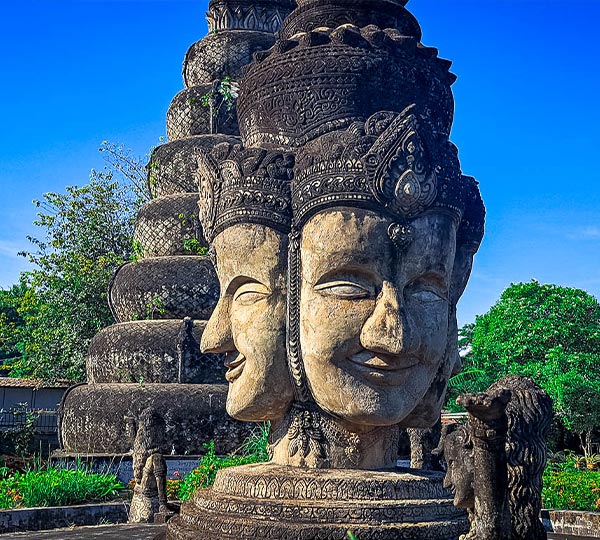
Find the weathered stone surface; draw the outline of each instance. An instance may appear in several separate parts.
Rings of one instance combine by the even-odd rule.
[[[134,423],[144,409],[154,407],[165,420],[165,443],[168,447],[160,450],[168,455],[173,449],[180,454],[201,454],[205,452],[204,444],[214,439],[217,454],[225,454],[238,448],[251,431],[250,426],[231,419],[225,412],[225,403],[228,388],[224,385],[142,384],[100,384],[75,386],[64,395],[60,415],[61,448],[67,452],[124,454],[132,449],[133,441],[128,429],[132,418]]]
[[[140,256],[145,258],[180,255],[197,255],[200,248],[207,248],[208,244],[204,238],[198,216],[198,194],[192,193],[182,193],[155,199],[145,204],[137,215],[134,234],[134,241],[138,248]]]
[[[160,450],[166,444],[165,433],[165,420],[154,407],[148,407],[142,411],[137,420],[137,430],[133,443],[133,467],[135,484],[133,497],[131,503],[129,519],[129,523],[154,523],[156,513],[164,516],[168,515],[166,486],[167,468],[166,462]]]
[[[219,32],[225,30],[250,30],[274,33],[278,31],[283,21],[295,6],[295,0],[210,0],[207,16],[209,32]]]
[[[229,135],[238,135],[239,131],[235,109],[235,103],[230,111],[224,105],[215,109],[204,105],[204,96],[217,92],[213,84],[204,84],[184,89],[173,98],[167,113],[166,122],[168,139],[172,141],[196,135],[211,134],[219,133]]]
[[[180,517],[170,525],[167,539],[193,539],[193,530],[216,540],[233,538],[248,539],[252,538],[286,540],[305,538],[340,539],[347,538],[346,533],[351,529],[360,539],[455,539],[468,528],[464,513],[452,508],[448,492],[441,485],[443,475],[418,471],[394,472],[376,472],[369,475],[353,470],[307,470],[263,464],[257,464],[220,471],[212,489],[197,491],[192,502],[183,506]]]
[[[240,132],[245,146],[273,146],[291,148],[299,147],[323,134],[346,128],[358,121],[363,121],[378,111],[400,111],[412,104],[420,104],[428,116],[428,122],[436,133],[448,135],[452,124],[454,104],[450,87],[456,78],[448,71],[451,62],[437,58],[437,49],[424,47],[414,38],[400,35],[398,31],[373,27],[361,28],[345,25],[334,29],[318,29],[286,41],[280,41],[267,53],[257,55],[257,61],[250,65],[246,75],[240,83],[240,93],[237,106]]]
[[[410,442],[410,448],[411,468],[420,469],[442,471],[443,469],[440,463],[439,457],[435,452],[440,442],[440,438],[442,426],[441,427],[441,419],[436,425],[430,428],[410,428],[407,430]]]
[[[549,538],[564,538],[568,535],[577,535],[577,537],[569,537],[569,539],[576,540],[590,540],[593,538],[600,538],[600,513],[583,512],[575,511],[547,510],[543,510],[541,516],[547,530],[557,534],[554,536],[549,536]]]
[[[448,466],[444,485],[453,489],[455,505],[468,509],[472,521],[470,536],[485,540],[508,538],[522,540],[542,540],[547,537],[539,518],[541,507],[542,477],[546,462],[546,438],[549,431],[552,417],[552,401],[546,393],[530,379],[516,376],[508,376],[493,384],[485,393],[460,396],[457,402],[466,407],[469,413],[469,423],[446,435],[443,440],[443,453]]]
[[[346,538],[349,528],[361,539],[455,540],[470,527],[465,515],[452,508],[440,474],[383,472],[396,462],[400,426],[426,428],[437,423],[449,376],[458,367],[456,305],[465,288],[482,235],[485,211],[475,179],[462,175],[456,149],[449,140],[453,111],[451,64],[420,43],[419,25],[404,9],[405,1],[301,0],[284,25],[285,33],[269,51],[259,52],[241,80],[237,109],[243,147],[224,144],[198,156],[199,205],[204,234],[215,253],[222,294],[201,341],[202,350],[225,353],[231,399],[227,409],[240,418],[272,419],[269,449],[272,463],[220,472],[213,488],[198,492],[166,530],[170,540],[200,538],[297,540]],[[281,388],[286,360],[293,390],[288,397]]]
[[[197,192],[196,176],[198,155],[208,152],[215,146],[223,142],[234,144],[239,143],[239,139],[228,135],[201,135],[174,141],[158,146],[152,153],[148,168],[148,184],[152,195],[156,198],[181,193],[193,193]]]
[[[336,28],[345,24],[351,24],[361,27],[375,25],[381,28],[392,28],[397,30],[404,36],[415,37],[418,41],[421,37],[421,30],[417,21],[404,7],[405,1],[385,0],[347,0],[334,3],[324,0],[300,0],[296,8],[284,22],[279,34],[283,39],[288,39],[301,32],[308,32],[320,27]]]
[[[445,291],[450,281],[453,267],[456,226],[452,218],[444,214],[426,214],[411,220],[412,242],[400,256],[395,256],[396,246],[388,234],[389,219],[368,210],[338,209],[318,214],[307,222],[303,229],[300,251],[302,255],[302,273],[300,309],[301,318],[300,339],[306,376],[316,403],[325,410],[351,424],[374,426],[398,424],[410,414],[419,400],[414,396],[424,396],[445,359],[448,329],[448,302]],[[344,278],[349,267],[370,269],[374,277],[360,271],[355,279]],[[401,313],[397,307],[399,294],[404,294],[411,313]],[[427,280],[425,276],[432,275],[435,267],[436,279]],[[410,317],[408,324],[401,320]]]
[[[206,321],[155,320],[153,321],[138,321],[116,324],[101,330],[92,340],[86,361],[87,380],[89,384],[104,383],[197,383],[212,384],[225,382],[223,360],[223,356],[218,354],[201,354],[199,343],[206,324]]]
[[[287,236],[265,226],[251,223],[229,227],[219,234],[214,242],[219,279],[224,285],[216,310],[216,314],[202,336],[202,351],[225,354],[228,371],[225,376],[229,384],[226,411],[235,418],[248,421],[274,420],[282,418],[293,400],[294,394],[285,362],[286,340],[286,290]],[[232,266],[229,254],[232,250],[244,254],[242,263]],[[229,283],[235,283],[235,278],[241,275],[246,276],[246,282],[239,282],[238,288],[224,286]]]
[[[116,319],[121,322],[148,319],[181,319],[188,317],[205,321],[210,317],[219,297],[219,283],[212,264],[207,256],[180,256],[151,258],[125,264],[116,273],[109,289],[109,303]]]
[[[183,65],[183,80],[186,88],[207,84],[211,84],[216,80],[223,80],[226,76],[233,80],[239,80],[242,76],[243,67],[250,63],[255,52],[268,49],[275,43],[275,37],[271,32],[242,30],[225,30],[210,34],[194,44],[187,51]]]
[[[235,418],[255,421],[280,419],[291,405],[294,393],[287,370],[286,353],[286,282],[290,200],[289,182],[294,162],[292,155],[260,149],[243,149],[238,145],[221,145],[212,152],[199,158],[200,214],[204,224],[206,237],[213,242],[218,276],[222,286],[216,314],[203,336],[202,351],[226,353],[227,376],[230,386],[226,409]]]

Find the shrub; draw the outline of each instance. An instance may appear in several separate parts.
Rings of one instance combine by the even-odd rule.
[[[30,507],[65,505],[104,500],[115,497],[124,486],[117,479],[115,475],[91,473],[80,469],[75,470],[58,468],[47,468],[49,469],[29,470],[24,473],[16,472],[10,476],[6,476],[0,479],[0,508],[9,508],[17,506]]]
[[[551,455],[543,479],[543,504],[545,508],[565,510],[594,511],[600,510],[600,472],[596,470],[597,464],[596,456],[583,457],[568,453],[564,455]]]
[[[198,467],[185,476],[178,485],[178,490],[176,494],[181,501],[185,501],[190,498],[196,489],[211,487],[218,471],[225,468],[268,461],[267,447],[269,427],[265,424],[251,437],[247,439],[239,450],[240,454],[231,454],[227,456],[216,456],[214,448],[214,440],[206,445],[207,452],[201,459]]]
[[[565,510],[594,511],[600,510],[600,472],[583,470],[567,470],[565,471],[547,471],[544,476],[544,485],[542,493],[543,499],[543,504],[545,508]]]

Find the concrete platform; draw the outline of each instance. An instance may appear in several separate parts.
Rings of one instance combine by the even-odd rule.
[[[120,524],[116,525],[108,525],[85,527],[77,527],[65,529],[56,529],[49,531],[42,531],[18,533],[10,533],[0,534],[0,540],[18,539],[35,540],[122,540],[153,540],[160,533],[165,531],[166,525],[131,524]]]

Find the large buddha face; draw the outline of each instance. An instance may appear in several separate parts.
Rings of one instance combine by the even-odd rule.
[[[204,352],[225,353],[226,375],[229,386],[226,408],[228,413],[234,418],[245,421],[259,421],[281,419],[293,400],[293,389],[287,369],[286,356],[286,292],[287,236],[265,226],[254,224],[241,224],[227,228],[216,237],[213,244],[216,254],[217,271],[221,289],[220,298],[202,336],[201,347]]]
[[[307,381],[317,404],[327,412],[355,426],[389,425],[401,422],[422,401],[446,357],[451,301],[449,297],[456,246],[456,224],[452,218],[441,212],[425,213],[411,221],[412,239],[404,249],[399,249],[389,236],[390,220],[370,210],[343,208],[324,211],[312,217],[303,227],[301,245],[302,269],[300,304],[301,346]]]

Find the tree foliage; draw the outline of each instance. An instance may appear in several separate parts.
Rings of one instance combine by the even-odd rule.
[[[594,297],[579,289],[542,284],[533,281],[511,285],[487,314],[477,317],[475,325],[461,331],[470,341],[470,352],[463,358],[464,372],[453,381],[450,393],[451,399],[459,393],[485,390],[492,382],[503,376],[513,374],[531,377],[553,397],[555,410],[567,428],[579,432],[584,448],[589,446],[589,437],[593,430],[600,426],[600,305]]]
[[[100,329],[114,322],[106,300],[107,287],[117,267],[129,259],[132,254],[132,239],[135,214],[148,198],[143,165],[120,146],[103,143],[102,150],[107,158],[107,166],[101,171],[92,170],[88,185],[67,187],[65,193],[47,193],[34,203],[39,210],[34,224],[43,229],[40,237],[28,237],[33,246],[31,251],[23,254],[32,263],[33,269],[22,274],[19,283],[0,295],[0,355],[4,356],[4,366],[12,376],[36,377],[49,380],[64,378],[78,381],[84,379],[85,357],[90,340]]]

